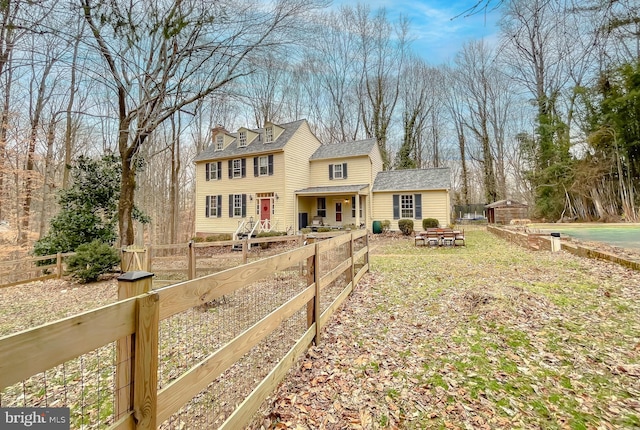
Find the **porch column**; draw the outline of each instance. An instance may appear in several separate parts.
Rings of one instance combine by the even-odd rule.
[[[360,195],[357,193],[356,192],[355,199],[355,212],[356,216],[355,221],[356,219],[355,225],[356,223],[356,228],[360,228],[359,227],[361,223],[360,218]]]

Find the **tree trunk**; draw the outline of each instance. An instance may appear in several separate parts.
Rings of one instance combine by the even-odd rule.
[[[55,121],[53,118],[49,125],[47,135],[47,150],[45,160],[43,189],[41,207],[39,231],[39,238],[44,237],[46,226],[46,217],[49,200],[51,175],[51,166],[53,158],[53,149],[55,137]]]

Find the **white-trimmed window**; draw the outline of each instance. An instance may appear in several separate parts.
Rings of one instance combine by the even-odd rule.
[[[236,217],[241,217],[242,215],[242,195],[240,194],[234,194],[233,197],[233,216]]]
[[[329,164],[329,178],[330,180],[339,179],[346,179],[347,177],[347,163],[341,163],[337,164]]]
[[[342,164],[335,164],[334,167],[334,179],[342,179],[343,177],[343,175]]]
[[[218,195],[212,195],[210,196],[206,196],[205,213],[206,218],[216,217],[221,217],[221,200],[222,196]]]
[[[414,218],[414,196],[411,194],[407,195],[401,195],[400,200],[401,218]]]
[[[242,166],[241,159],[234,159],[233,162],[233,178],[241,178],[242,176]]]
[[[265,143],[271,143],[273,140],[273,127],[271,126],[265,128]]]
[[[217,151],[221,151],[223,148],[224,141],[224,137],[221,133],[220,135],[216,136],[216,140],[215,149]]]
[[[247,143],[247,135],[246,131],[240,131],[239,134],[239,141],[238,146],[241,147],[246,147]]]
[[[218,162],[211,162],[205,164],[205,176],[206,181],[208,181],[217,180],[221,178],[220,164],[222,163]]]
[[[326,198],[322,197],[318,198],[317,199],[317,216],[322,217],[326,217]]]
[[[265,176],[269,174],[269,157],[267,156],[260,156],[259,159],[259,176]]]

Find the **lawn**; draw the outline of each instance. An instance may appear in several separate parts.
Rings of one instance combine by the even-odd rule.
[[[375,428],[542,428],[547,429],[640,428],[640,273],[606,262],[584,259],[565,253],[524,250],[481,230],[467,232],[467,247],[445,248],[415,247],[412,237],[388,242],[372,241],[371,275],[365,278],[324,332],[321,344],[314,347],[271,398],[262,423],[265,427],[314,429]]]

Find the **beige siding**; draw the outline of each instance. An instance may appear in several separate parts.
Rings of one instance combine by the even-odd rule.
[[[315,160],[311,161],[311,180],[312,186],[339,186],[357,184],[372,184],[375,177],[371,170],[372,166],[368,156],[352,157],[343,159]],[[329,165],[334,164],[340,164],[347,163],[347,179],[329,179]]]
[[[285,155],[284,162],[286,174],[284,180],[284,184],[283,197],[279,200],[283,202],[284,216],[282,220],[282,229],[284,230],[290,227],[296,230],[302,227],[297,226],[298,218],[298,212],[303,212],[298,208],[296,208],[295,195],[295,191],[314,185],[310,177],[310,166],[309,159],[314,152],[318,149],[320,143],[316,137],[311,131],[306,121],[300,127],[297,132],[285,146]]]
[[[371,164],[371,185],[374,181],[378,172],[381,172],[383,169],[383,161],[378,147],[376,144],[369,155]]]
[[[391,230],[398,230],[398,220],[393,218],[393,194],[422,194],[422,219],[419,219],[414,219],[414,229],[418,231],[422,230],[422,220],[425,218],[434,218],[438,219],[441,226],[447,226],[450,222],[450,204],[448,191],[444,190],[440,191],[421,191],[374,192],[373,211],[373,220],[382,221],[387,220],[391,221]]]
[[[222,176],[220,180],[205,181],[205,162],[196,163],[196,232],[203,233],[231,233],[237,228],[240,217],[229,218],[229,194],[246,194],[255,198],[251,201],[247,196],[247,203],[246,218],[253,216],[254,220],[259,219],[256,204],[256,193],[276,193],[281,198],[274,200],[275,214],[271,214],[271,221],[274,226],[279,222],[280,229],[284,221],[284,208],[283,203],[285,170],[284,153],[274,153],[274,175],[254,177],[253,155],[246,157],[246,177],[229,179],[228,172],[228,160],[222,160]],[[218,218],[207,218],[205,215],[206,195],[222,195],[222,216]]]

